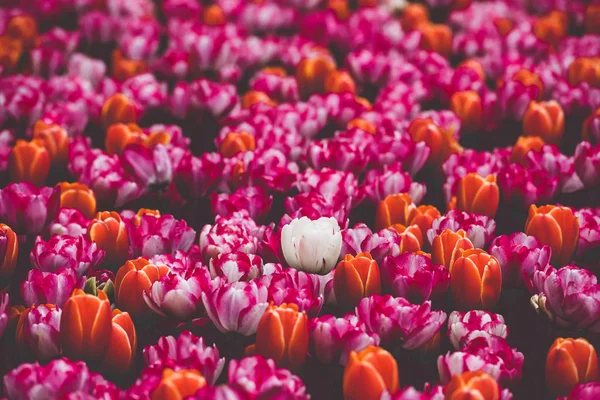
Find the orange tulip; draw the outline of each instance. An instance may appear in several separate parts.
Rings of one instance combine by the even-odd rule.
[[[42,186],[46,180],[50,167],[50,157],[48,152],[41,141],[35,139],[29,142],[22,140],[18,140],[12,149],[9,158],[9,172],[12,181],[17,182],[27,181],[32,183],[37,186]]]
[[[118,49],[113,52],[112,59],[112,76],[116,79],[120,81],[124,81],[127,79],[144,73],[148,71],[148,66],[146,62],[141,60],[136,60],[127,58],[122,54],[121,50]]]
[[[266,93],[259,91],[251,90],[244,94],[241,100],[242,107],[247,109],[256,104],[261,103],[266,103],[264,104],[275,106],[276,102],[271,99]]]
[[[327,8],[333,11],[339,20],[345,20],[350,16],[350,12],[347,0],[328,0],[327,4]]]
[[[104,261],[108,267],[112,267],[123,264],[127,260],[129,253],[129,239],[126,227],[120,216],[117,212],[108,212],[98,212],[95,219],[93,219],[88,227],[88,237],[97,244],[99,248],[106,251]]]
[[[169,268],[163,265],[157,266],[150,263],[146,258],[140,258],[127,261],[118,271],[115,280],[115,302],[118,307],[130,313],[136,319],[146,318],[152,315],[152,312],[144,300],[143,295],[144,291],[148,291],[154,282],[158,280],[169,272]]]
[[[352,351],[349,356],[348,361],[345,367],[343,379],[343,392],[345,400],[364,400],[379,399],[385,391],[392,393],[396,392],[399,388],[399,374],[396,361],[392,355],[384,349],[373,346],[370,346],[358,352]]]
[[[600,379],[598,363],[598,357],[594,348],[586,339],[580,338],[576,339],[570,338],[557,338],[550,348],[547,356],[545,369],[546,379],[546,385],[550,393],[554,396],[565,396],[570,393],[573,388],[581,383],[594,382]]]
[[[6,27],[5,34],[13,39],[21,42],[24,51],[29,51],[38,45],[38,28],[36,20],[30,16],[22,15],[11,17]]]
[[[513,29],[514,25],[514,23],[511,19],[507,18],[496,18],[493,22],[497,30],[500,34],[501,36],[505,36]]]
[[[404,8],[400,21],[402,26],[405,31],[409,31],[414,30],[425,24],[429,23],[429,16],[428,9],[424,5],[420,4],[411,3]]]
[[[521,82],[524,86],[534,86],[538,87],[538,95],[537,100],[540,101],[542,100],[544,92],[544,86],[539,75],[527,69],[523,68],[518,71],[512,76],[512,80]]]
[[[335,270],[334,281],[334,290],[337,302],[342,307],[346,309],[354,308],[362,298],[381,293],[381,283],[379,267],[377,263],[368,252],[364,253],[360,253],[355,257],[349,254],[345,255],[344,259],[339,262]]]
[[[515,144],[512,149],[509,161],[512,163],[518,163],[524,166],[527,153],[531,151],[539,152],[545,144],[544,140],[538,136],[520,136]]]
[[[18,256],[18,248],[19,250],[17,234],[6,224],[0,223],[0,289],[6,288],[10,282],[15,269]]]
[[[476,173],[469,173],[458,181],[456,195],[452,197],[448,208],[486,216],[492,218],[495,216],[499,203],[499,189],[494,175],[488,175],[485,179]]]
[[[583,123],[582,130],[582,138],[583,140],[592,142],[594,141],[592,137],[591,128],[592,120],[595,118],[600,117],[600,107],[599,106],[588,118],[587,117]]]
[[[60,208],[72,208],[77,209],[83,213],[86,218],[92,219],[96,212],[96,199],[93,191],[84,184],[80,183],[75,183],[61,182],[59,185],[61,190],[60,203]]]
[[[220,6],[216,4],[212,4],[204,9],[202,15],[202,19],[205,24],[211,26],[218,26],[223,25],[227,22],[225,13],[223,11]]]
[[[590,34],[596,34],[596,35],[600,34],[600,4],[590,4],[587,8],[585,12],[584,19],[584,24],[586,32]]]
[[[552,251],[551,263],[556,266],[562,266],[568,263],[573,253],[577,246],[579,238],[579,222],[571,209],[567,207],[549,205],[538,207],[532,204],[529,209],[529,214],[525,226],[525,232],[527,235],[534,236],[543,244],[550,246]]]
[[[427,232],[431,227],[435,219],[441,216],[441,214],[437,208],[433,206],[429,205],[422,205],[417,208],[417,212],[413,218],[409,222],[409,224],[419,226],[423,237],[427,237]]]
[[[371,122],[367,120],[359,118],[355,118],[355,119],[350,120],[347,125],[347,129],[349,130],[355,128],[363,130],[363,131],[373,135],[377,134],[376,133],[376,125]]]
[[[157,218],[161,216],[161,214],[159,210],[154,209],[140,208],[133,219],[133,224],[136,226],[140,226],[141,224],[142,217],[145,215],[149,215],[153,216]]]
[[[499,300],[501,292],[502,282],[502,273],[497,259],[481,249],[469,249],[471,250],[461,251],[461,255],[456,259],[450,270],[451,280],[450,285],[453,298],[458,308],[463,310],[480,309],[484,309],[488,310],[495,306]]]
[[[561,106],[554,100],[546,102],[541,102],[531,101],[523,117],[523,134],[526,136],[539,136],[547,143],[551,143],[556,144],[560,142],[564,131],[565,116]]]
[[[274,75],[282,77],[288,76],[286,70],[281,67],[279,67],[269,66],[262,69],[261,72],[268,74]]]
[[[138,116],[134,102],[124,95],[120,93],[117,93],[107,99],[103,105],[102,110],[102,120],[105,127],[107,127],[111,125],[120,123],[125,124],[136,123]]]
[[[438,126],[429,118],[418,118],[413,121],[409,128],[409,132],[413,141],[418,142],[424,141],[431,148],[431,153],[428,162],[433,165],[439,166],[447,159],[450,154],[461,151],[460,146],[453,137],[452,133]]]
[[[401,194],[397,194],[389,195],[379,203],[376,212],[376,229],[379,230],[387,228],[395,224],[407,225],[417,214],[417,207],[412,202],[412,200],[408,194],[403,193]]]
[[[311,94],[318,93],[324,93],[325,89],[325,79],[328,74],[336,69],[335,65],[329,58],[322,56],[315,56],[317,57],[304,59],[296,66],[296,77],[302,98],[308,98]]]
[[[421,47],[424,50],[437,52],[446,58],[451,54],[452,48],[452,32],[449,26],[442,24],[427,23],[419,26],[418,29],[422,32]]]
[[[491,400],[500,400],[500,389],[496,380],[484,372],[480,370],[465,372],[460,375],[455,375],[447,385],[444,390],[446,400],[468,400],[472,399]]]
[[[177,371],[176,372],[168,368],[163,371],[162,380],[154,390],[151,395],[151,400],[180,400],[193,395],[203,387],[207,385],[206,381],[199,371],[190,369],[186,369]]]
[[[18,64],[20,59],[23,52],[23,46],[21,41],[12,38],[4,35],[0,37],[0,65],[6,73],[14,72]]]
[[[472,69],[473,70],[478,73],[479,78],[483,81],[486,79],[485,72],[482,65],[479,61],[472,59],[468,59],[459,64],[459,67]]]
[[[437,237],[435,237],[432,243],[431,258],[433,263],[436,264],[443,265],[450,270],[451,270],[456,260],[460,257],[463,250],[469,250],[474,248],[473,244],[467,236],[465,231],[461,229],[456,232],[446,229],[440,233]]]
[[[59,124],[46,124],[44,121],[40,120],[35,123],[33,130],[33,137],[42,141],[49,154],[52,163],[56,165],[66,165],[68,160],[69,146],[69,135]]]
[[[279,367],[287,368],[293,370],[297,370],[304,364],[308,349],[308,319],[305,312],[298,312],[298,306],[295,304],[286,304],[284,303],[279,306],[270,305],[267,310],[258,323],[256,335],[256,344],[249,350],[268,358],[272,358]]]
[[[541,40],[553,46],[557,45],[560,40],[567,35],[568,25],[568,15],[564,12],[556,10],[545,16],[539,18],[534,22],[533,31],[534,35]]]
[[[337,70],[333,70],[326,75],[324,83],[324,88],[325,92],[330,93],[342,93],[347,92],[356,93],[356,86],[354,80],[348,72],[344,71]]]
[[[254,151],[256,145],[254,136],[244,131],[238,132],[231,132],[227,134],[225,138],[221,144],[220,149],[221,154],[225,157],[231,157],[238,153],[243,152],[250,151]]]
[[[110,336],[110,343],[106,352],[106,355],[102,363],[103,370],[112,374],[121,374],[129,372],[134,360],[136,354],[137,344],[137,339],[135,327],[131,318],[127,312],[121,312],[118,308],[112,311],[112,332]]]
[[[61,318],[60,329],[61,346],[64,355],[73,359],[91,361],[99,361],[105,356],[111,340],[112,324],[112,316],[110,302],[85,293],[78,288],[64,305]]]
[[[467,91],[455,92],[450,99],[450,106],[452,111],[458,116],[461,121],[461,126],[465,133],[475,133],[481,130],[483,122],[483,111],[481,98],[477,92],[471,90]]]
[[[118,124],[114,124],[109,127],[106,133],[105,144],[106,150],[108,154],[121,154],[126,146],[130,144],[144,144],[147,138],[145,134],[140,127],[133,123],[125,124],[120,123]]]
[[[581,57],[574,60],[569,66],[567,74],[569,81],[572,86],[576,86],[583,82],[587,83],[593,87],[600,87],[600,57],[595,57],[591,58],[585,57]]]
[[[407,253],[405,252],[413,253],[421,250],[423,243],[423,236],[419,226],[415,225],[406,226],[399,224],[395,224],[390,226],[390,228],[395,230],[400,236],[400,242],[399,244],[400,254]]]

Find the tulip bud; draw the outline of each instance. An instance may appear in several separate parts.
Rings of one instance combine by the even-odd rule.
[[[380,202],[377,208],[375,217],[376,221],[376,229],[379,230],[387,228],[395,224],[407,225],[414,219],[417,214],[417,207],[412,202],[412,200],[408,194],[403,193],[401,194],[388,195],[384,200]]]
[[[574,60],[569,66],[567,73],[568,79],[572,87],[573,86],[577,86],[583,82],[587,83],[593,87],[600,87],[600,57],[596,57],[592,58],[588,57],[581,57]]]
[[[536,37],[542,41],[548,43],[553,46],[557,45],[560,40],[561,39],[566,36],[568,27],[568,15],[564,12],[555,10],[545,16],[537,18],[533,26],[533,32]]]
[[[278,367],[285,368],[292,370],[298,370],[304,363],[308,349],[308,319],[305,312],[299,312],[297,304],[288,304],[284,303],[279,306],[270,305],[258,323],[256,334],[256,344],[248,348],[247,352],[254,352],[266,358],[272,358]]]
[[[0,223],[0,289],[5,288],[10,283],[13,272],[14,272],[18,256],[18,248],[19,250],[17,234],[7,225]]]
[[[446,399],[459,400],[477,399],[494,400],[500,400],[500,390],[497,382],[489,375],[482,371],[469,371],[459,375],[455,375],[445,388],[444,392]]]
[[[481,98],[478,93],[472,90],[455,92],[450,99],[450,109],[458,116],[461,121],[461,129],[467,133],[476,133],[481,130],[483,122],[483,110]]]
[[[427,231],[432,227],[433,221],[437,218],[441,216],[440,212],[436,207],[428,205],[424,205],[417,207],[417,213],[414,217],[409,223],[419,226],[423,237],[427,237]]]
[[[144,291],[149,291],[153,283],[157,281],[166,274],[170,269],[165,265],[158,266],[151,264],[146,258],[137,258],[139,259],[127,261],[118,271],[115,280],[115,302],[118,307],[128,312],[136,319],[148,317],[153,314],[152,310],[147,306],[143,296]]]
[[[18,140],[12,149],[9,158],[9,169],[11,180],[15,182],[21,182],[25,181],[30,182],[37,186],[41,186],[45,182],[49,172],[50,166],[50,157],[48,152],[41,141],[35,139],[29,142],[22,140]]]
[[[10,37],[21,42],[26,52],[37,46],[38,38],[38,28],[36,20],[33,17],[25,15],[18,15],[13,17],[9,20],[5,30],[5,34]]]
[[[596,35],[600,34],[600,4],[589,4],[585,11],[584,20],[584,24],[586,32],[590,34],[596,34]]]
[[[247,109],[251,108],[255,104],[263,103],[268,105],[275,106],[276,102],[271,99],[267,94],[261,91],[254,90],[250,90],[242,96],[241,103],[243,108]]]
[[[69,157],[69,136],[66,130],[57,124],[46,124],[44,121],[40,120],[33,125],[33,137],[42,141],[46,149],[48,150],[51,161],[54,165],[66,165]]]
[[[100,361],[105,355],[111,340],[112,321],[110,302],[91,295],[86,294],[81,290],[77,289],[64,305],[60,327],[61,343],[64,355],[72,359],[79,359],[89,361]]]
[[[0,38],[0,65],[6,73],[14,72],[18,64],[20,59],[23,52],[23,46],[21,42],[10,37],[3,35]]]
[[[303,98],[308,98],[312,93],[325,93],[325,79],[329,73],[336,69],[335,65],[329,58],[322,56],[318,56],[313,58],[306,58],[299,62],[296,68],[296,79],[298,83],[298,87]]]
[[[96,199],[93,191],[84,184],[80,183],[75,183],[61,182],[59,185],[61,189],[60,202],[60,207],[65,208],[76,209],[82,212],[82,213],[86,218],[91,219],[96,213]]]
[[[112,76],[116,79],[120,81],[124,81],[128,79],[147,72],[148,68],[147,62],[142,60],[136,60],[125,57],[120,49],[118,49],[113,52],[112,59]]]
[[[490,310],[499,301],[502,285],[502,274],[499,263],[495,258],[484,251],[479,249],[470,249],[472,250],[461,251],[461,255],[456,260],[450,269],[451,280],[450,285],[453,298],[458,308],[463,310],[480,309]]]
[[[349,254],[337,265],[333,283],[337,304],[346,309],[354,308],[363,297],[381,293],[381,283],[379,267],[376,261],[371,256],[367,251],[366,253],[360,253],[355,257]]]
[[[579,238],[579,223],[571,208],[549,205],[538,207],[532,204],[529,209],[529,214],[525,226],[525,234],[536,237],[542,244],[550,246],[552,250],[551,264],[555,265],[562,266],[568,263],[577,246]]]
[[[106,252],[104,262],[110,267],[115,267],[123,264],[128,257],[129,253],[129,239],[126,227],[119,214],[114,212],[98,212],[95,219],[91,221],[88,227],[88,235],[90,239],[96,243],[98,247]]]
[[[417,225],[406,226],[399,224],[395,224],[389,227],[394,230],[398,233],[400,238],[399,249],[399,254],[408,253],[414,253],[420,251],[422,247],[423,243],[423,238],[422,233],[420,229]]]
[[[582,338],[575,339],[569,338],[557,338],[550,348],[547,356],[545,369],[546,377],[546,385],[550,393],[554,396],[565,396],[579,384],[582,383],[598,381],[600,377],[598,369],[598,357],[594,348],[588,341]]]
[[[110,335],[110,342],[105,354],[106,354],[102,362],[102,369],[107,372],[113,374],[123,374],[129,372],[136,355],[137,343],[137,339],[135,327],[131,318],[127,312],[121,312],[118,308],[112,311],[112,332]]]
[[[429,118],[418,118],[413,121],[409,128],[409,132],[414,142],[424,142],[431,149],[431,153],[428,162],[433,165],[439,166],[447,159],[449,155],[460,151],[460,146],[454,138],[451,132],[437,125]]]
[[[108,155],[116,154],[120,155],[128,144],[138,144],[143,145],[146,141],[146,135],[139,126],[133,123],[124,124],[124,123],[111,124],[106,133],[105,144]]]
[[[231,157],[241,152],[254,151],[256,147],[255,139],[254,136],[249,133],[242,131],[238,132],[229,132],[223,141],[220,146],[220,150],[221,154],[225,157]]]
[[[518,163],[525,166],[525,162],[527,154],[530,151],[540,152],[545,144],[546,144],[542,138],[538,136],[520,136],[515,144],[512,149],[509,161],[512,163]]]
[[[410,31],[416,29],[420,26],[426,24],[429,20],[429,15],[428,10],[425,6],[421,4],[409,3],[404,9],[400,20],[402,27],[405,31]]]
[[[152,393],[151,398],[153,400],[179,400],[192,396],[199,390],[207,384],[206,379],[196,370],[188,369],[180,370],[176,372],[168,368],[163,371],[162,379]]]
[[[117,93],[106,100],[102,108],[102,120],[105,127],[115,124],[120,124],[118,123],[127,124],[136,123],[138,117],[136,107],[134,102],[124,95],[120,93]]]
[[[561,140],[564,130],[564,113],[561,107],[556,101],[538,102],[532,101],[529,106],[523,117],[523,134],[526,136],[539,136],[547,143],[557,144]]]
[[[433,263],[436,264],[443,265],[450,270],[458,257],[460,257],[462,250],[466,250],[473,249],[474,247],[471,241],[467,236],[466,232],[462,229],[455,232],[447,228],[434,238],[432,243],[431,258]]]
[[[422,37],[420,47],[424,50],[436,52],[447,58],[451,54],[452,48],[452,32],[449,26],[444,24],[438,24],[428,23],[419,26],[418,29],[422,32]]]
[[[218,26],[223,25],[227,22],[226,19],[226,15],[218,4],[213,4],[203,9],[202,18],[203,23],[209,26]]]
[[[356,400],[379,399],[383,393],[388,392],[392,394],[396,392],[399,388],[399,374],[397,364],[393,356],[388,352],[380,347],[370,346],[359,352],[351,352],[344,371],[343,384],[343,392],[345,400]]]
[[[484,215],[492,218],[495,216],[499,203],[499,189],[494,175],[488,175],[485,179],[476,173],[469,173],[458,181],[457,187],[456,191],[457,195],[453,197],[448,208],[468,212],[473,214]]]
[[[326,93],[340,93],[349,92],[355,94],[356,92],[356,86],[352,77],[348,72],[344,71],[337,70],[333,70],[326,75],[324,82],[324,89]]]

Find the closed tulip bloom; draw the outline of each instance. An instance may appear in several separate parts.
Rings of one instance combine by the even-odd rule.
[[[59,185],[61,190],[60,203],[60,208],[67,208],[76,209],[82,212],[82,213],[86,218],[91,219],[96,213],[96,199],[93,191],[89,187],[84,184],[76,182],[76,183],[61,182]]]
[[[456,194],[450,201],[449,209],[455,209],[468,212],[474,214],[484,215],[492,218],[495,216],[499,203],[499,189],[494,175],[489,175],[484,178],[476,173],[470,173],[460,179],[457,185]]]
[[[331,59],[325,56],[317,56],[313,58],[306,58],[300,61],[296,67],[296,79],[298,83],[298,87],[301,93],[301,98],[308,98],[312,93],[325,93],[325,79],[329,73],[335,70],[335,65]]]
[[[420,228],[416,225],[405,226],[400,224],[394,224],[389,228],[394,230],[398,233],[400,238],[399,249],[399,254],[410,253],[420,252],[423,244],[423,236]]]
[[[494,400],[498,400],[501,398],[498,383],[489,375],[482,371],[470,371],[462,374],[454,376],[445,388],[445,399],[450,400],[466,400],[471,399]]]
[[[106,354],[102,362],[102,369],[108,373],[115,374],[121,374],[129,372],[132,366],[136,354],[137,342],[136,330],[130,315],[126,312],[121,312],[118,308],[112,311],[112,331],[110,335],[110,342],[105,354]]]
[[[576,86],[584,82],[593,87],[600,87],[600,57],[581,57],[576,59],[570,64],[567,72],[568,80],[572,86]]]
[[[2,289],[9,284],[17,262],[19,245],[17,236],[13,230],[8,225],[0,223],[0,289]]]
[[[565,396],[579,384],[582,383],[598,381],[600,377],[598,367],[598,356],[593,346],[586,340],[582,338],[575,339],[571,338],[557,338],[550,348],[547,356],[545,369],[546,373],[546,385],[550,393],[555,396]]]
[[[132,144],[144,144],[146,140],[146,135],[139,126],[133,123],[124,124],[122,123],[112,124],[107,130],[105,140],[106,150],[108,154],[121,154],[127,145]]]
[[[189,396],[193,396],[200,389],[207,385],[206,381],[199,371],[195,370],[187,370],[187,369],[176,371],[176,372],[168,368],[163,371],[162,379],[158,385],[153,391],[151,395],[151,400],[180,400]]]
[[[409,128],[409,132],[414,142],[425,142],[427,146],[431,149],[431,154],[427,162],[438,167],[447,159],[450,154],[460,151],[460,146],[453,137],[451,132],[437,125],[429,118],[418,118],[412,122]]]
[[[450,109],[458,116],[461,121],[461,131],[465,131],[467,133],[475,133],[481,130],[483,122],[483,108],[481,98],[478,93],[472,90],[453,93],[450,102]]]
[[[531,101],[523,117],[523,134],[526,136],[540,136],[546,143],[557,144],[560,142],[564,131],[565,116],[561,106],[556,101],[540,102]]]
[[[9,156],[9,171],[11,180],[15,182],[30,182],[37,186],[41,186],[45,182],[49,172],[50,166],[50,155],[40,140],[33,140],[29,142],[18,139]]]
[[[107,99],[103,105],[102,110],[102,120],[105,127],[115,124],[126,124],[135,123],[138,118],[138,112],[135,103],[123,94],[117,93]]]
[[[376,261],[371,256],[369,252],[359,253],[355,258],[348,253],[335,269],[334,282],[334,289],[337,302],[340,306],[347,309],[355,307],[362,298],[375,294],[381,294],[381,283],[379,267]]]
[[[376,211],[376,230],[379,230],[387,228],[395,224],[407,225],[418,215],[417,208],[413,203],[411,197],[407,194],[403,193],[401,194],[397,194],[389,195],[382,201],[379,204]]]
[[[515,144],[512,148],[509,161],[512,163],[518,163],[524,166],[526,161],[527,153],[533,151],[540,152],[545,144],[546,144],[542,138],[538,136],[520,136]]]
[[[298,311],[298,306],[294,304],[288,304],[284,303],[279,306],[271,305],[267,310],[259,321],[256,333],[256,344],[250,347],[249,351],[261,355],[266,358],[272,358],[280,368],[287,368],[291,370],[298,370],[304,363],[308,349],[308,319],[306,313]]]
[[[33,125],[33,137],[42,141],[46,149],[48,150],[51,162],[54,165],[65,166],[69,157],[69,136],[66,130],[57,124],[46,124],[44,121],[40,120]]]
[[[404,9],[400,20],[402,27],[405,31],[408,31],[416,29],[420,26],[427,23],[429,20],[429,15],[427,7],[421,4],[409,3]]]
[[[568,27],[568,16],[565,12],[554,10],[547,15],[537,18],[533,26],[533,34],[539,39],[553,46],[557,45],[560,40],[561,39],[566,36]]]
[[[347,92],[356,93],[356,86],[352,77],[348,72],[339,70],[335,70],[328,73],[325,78],[324,84],[324,88],[326,93],[342,93]]]
[[[532,204],[529,209],[529,214],[525,226],[525,234],[536,237],[542,244],[550,246],[552,250],[551,264],[561,266],[568,263],[577,246],[579,238],[579,224],[577,219],[572,210],[567,207],[549,205],[538,207]]]
[[[104,262],[110,267],[115,268],[119,265],[122,265],[129,255],[129,239],[126,227],[119,214],[114,212],[99,212],[94,220],[93,219],[88,228],[88,235],[90,239],[96,243],[98,247],[106,252]]]
[[[10,37],[21,42],[25,50],[29,50],[36,47],[38,38],[38,29],[37,22],[33,17],[26,15],[18,15],[13,17],[9,20],[5,30],[5,34]]]
[[[105,356],[111,340],[112,324],[112,316],[110,302],[95,296],[86,294],[81,290],[75,290],[72,296],[66,302],[63,309],[60,327],[61,337],[61,343],[64,355],[72,359],[79,359],[89,361],[99,361]]]
[[[61,310],[51,304],[46,304],[30,307],[20,314],[15,333],[16,339],[16,343],[20,351],[32,356],[37,360],[44,362],[52,359],[60,355],[60,332]]]
[[[441,214],[437,208],[433,206],[429,205],[422,205],[417,208],[417,212],[415,216],[408,222],[412,225],[416,225],[420,228],[423,238],[427,238],[427,231],[432,227],[433,221],[437,218],[441,216]]]
[[[421,44],[420,45],[423,50],[434,51],[441,54],[442,56],[447,57],[451,54],[452,48],[452,32],[449,26],[442,24],[435,24],[429,23],[418,26],[418,28],[422,34]]]
[[[450,285],[453,298],[458,308],[463,310],[478,309],[484,309],[488,310],[495,306],[499,300],[502,286],[502,274],[498,261],[483,250],[475,249],[461,251],[461,256],[457,258],[450,270],[451,277],[451,281]]]
[[[343,384],[343,392],[345,400],[373,400],[380,399],[381,395],[386,392],[392,394],[399,390],[399,373],[397,364],[393,356],[388,352],[381,348],[373,346],[370,346],[358,352],[351,352],[344,371]]]
[[[222,142],[220,146],[220,150],[221,154],[225,157],[231,157],[238,153],[249,151],[254,151],[256,147],[256,144],[254,136],[247,132],[241,131],[239,132],[231,132],[227,134],[225,138]]]
[[[127,261],[118,271],[115,280],[115,302],[118,307],[128,312],[135,318],[143,318],[148,317],[153,314],[152,310],[147,306],[143,296],[144,291],[149,291],[153,283],[157,281],[169,271],[169,267],[163,265],[157,266],[151,263],[146,258],[140,258]]]
[[[450,270],[458,257],[460,257],[462,250],[466,250],[473,249],[474,247],[470,239],[468,239],[466,232],[462,229],[455,232],[446,228],[442,233],[435,237],[432,243],[431,258],[433,263],[436,264],[443,265]]]

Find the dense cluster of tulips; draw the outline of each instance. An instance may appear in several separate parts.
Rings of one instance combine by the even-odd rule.
[[[591,400],[600,398],[599,348],[600,344],[600,62],[600,2],[593,0],[424,0],[4,0],[0,9],[0,377],[0,398],[11,400],[71,399],[136,400],[219,399],[223,400],[344,399],[350,400],[539,399]]]

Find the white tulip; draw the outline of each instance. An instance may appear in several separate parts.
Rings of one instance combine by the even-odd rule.
[[[311,220],[306,217],[294,219],[288,224],[283,227],[281,234],[281,247],[286,261],[291,267],[305,272],[319,274],[323,275],[329,273],[335,266],[338,260],[342,246],[342,238],[339,225],[335,218],[322,217],[317,220]]]

